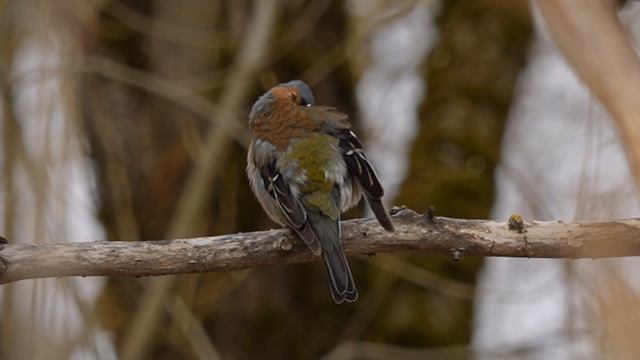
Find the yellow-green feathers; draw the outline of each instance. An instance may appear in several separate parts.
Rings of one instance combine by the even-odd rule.
[[[292,140],[286,154],[280,159],[279,168],[284,169],[293,169],[303,177],[305,181],[300,181],[300,197],[307,204],[315,207],[322,212],[334,219],[338,219],[340,212],[340,200],[335,198],[337,194],[332,177],[328,176],[328,172],[335,168],[334,164],[342,159],[336,149],[339,140],[327,134],[318,133],[305,138]]]

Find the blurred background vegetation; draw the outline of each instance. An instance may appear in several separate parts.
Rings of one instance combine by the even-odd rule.
[[[348,114],[367,146],[385,152],[384,131],[376,133],[368,122],[361,80],[376,62],[375,39],[386,28],[400,26],[418,12],[434,25],[422,36],[419,32],[405,48],[385,56],[403,58],[422,42],[434,39],[410,71],[429,87],[409,108],[416,120],[406,136],[392,145],[407,156],[373,162],[385,178],[401,179],[388,186],[387,204],[406,205],[419,212],[435,205],[438,215],[466,218],[489,218],[495,195],[494,172],[500,161],[502,137],[519,75],[525,65],[533,33],[531,10],[525,0],[368,1],[356,0],[334,1],[113,0],[17,1],[0,1],[0,91],[2,95],[3,232],[10,241],[37,242],[88,241],[101,239],[134,241],[223,234],[274,227],[250,192],[244,171],[248,133],[246,126],[248,109],[258,96],[277,83],[301,78],[312,86],[318,103],[334,106]],[[361,296],[356,304],[336,306],[329,296],[325,271],[319,263],[268,267],[228,273],[197,274],[155,279],[114,278],[37,280],[2,287],[1,354],[6,359],[49,358],[257,359],[436,358],[470,358],[476,278],[483,259],[467,258],[455,263],[450,257],[421,254],[393,254],[351,259]],[[393,95],[378,104],[382,110],[395,108]],[[402,126],[391,114],[381,128]],[[366,209],[354,209],[346,217],[364,216]],[[394,172],[395,162],[402,162],[405,170]]]

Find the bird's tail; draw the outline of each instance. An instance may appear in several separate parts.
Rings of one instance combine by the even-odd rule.
[[[355,302],[358,297],[358,293],[348,262],[341,244],[339,220],[335,220],[325,215],[310,211],[308,214],[311,225],[321,245],[323,259],[330,278],[331,293],[334,301],[338,304],[344,302]]]
[[[348,263],[344,253],[341,248],[339,251],[329,252],[324,252],[323,257],[331,282],[331,291],[334,302],[339,304],[345,301],[350,302],[355,302],[358,297],[358,292]]]

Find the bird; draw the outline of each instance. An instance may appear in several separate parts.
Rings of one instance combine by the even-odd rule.
[[[364,197],[381,226],[389,232],[394,232],[394,226],[382,201],[384,190],[372,165],[365,154],[361,143],[351,128],[348,116],[332,107],[316,105],[311,88],[301,80],[294,80],[275,86],[259,97],[249,112],[249,127],[253,136],[247,154],[247,174],[251,189],[264,210],[273,221],[292,230],[316,256],[322,256],[329,276],[332,298],[336,304],[357,301],[358,293],[342,244],[340,223],[341,213],[356,205]]]

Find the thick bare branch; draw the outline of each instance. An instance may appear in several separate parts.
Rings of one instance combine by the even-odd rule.
[[[295,263],[317,260],[290,231],[283,229],[188,239],[133,242],[101,242],[27,245],[8,244],[0,252],[0,284],[26,279],[67,276],[149,276],[199,272],[235,270],[277,263]],[[432,220],[405,208],[392,216],[397,230],[393,233],[386,232],[372,219],[355,219],[343,223],[343,236],[347,254],[358,255],[409,250],[450,254],[455,257],[467,255],[548,258],[593,258],[640,255],[640,219],[579,222],[554,222],[529,221],[524,223],[524,230],[510,230],[507,222],[484,220],[467,220],[438,217]]]

